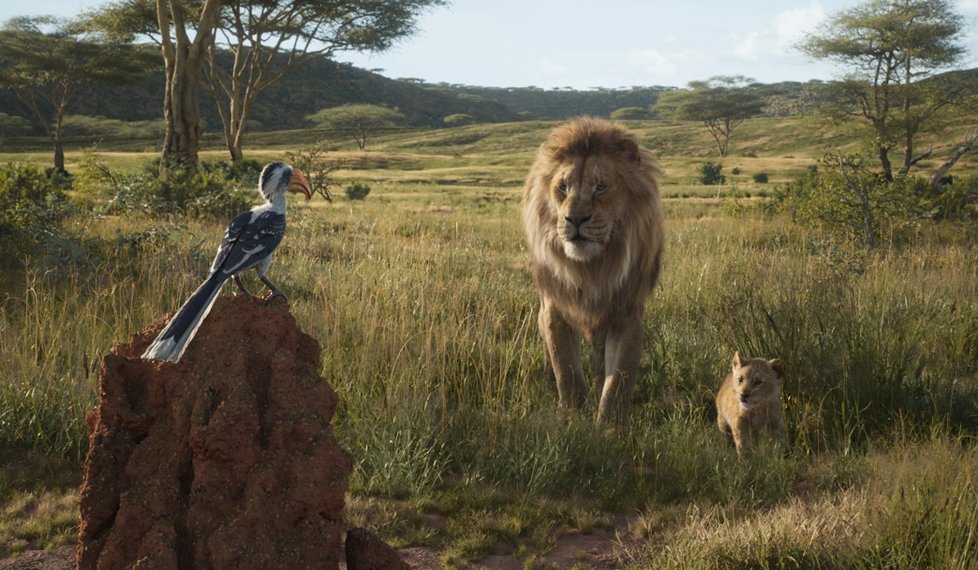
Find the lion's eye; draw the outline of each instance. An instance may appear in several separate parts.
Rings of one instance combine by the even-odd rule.
[[[567,190],[567,185],[563,183],[560,183],[556,188],[557,192],[561,194],[566,194]]]
[[[598,184],[595,188],[594,194],[599,195],[604,193],[608,190],[608,186],[604,184]]]

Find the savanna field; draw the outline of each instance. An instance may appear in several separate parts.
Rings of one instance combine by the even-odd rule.
[[[645,352],[629,424],[618,432],[594,426],[595,393],[585,414],[558,411],[536,323],[537,302],[520,221],[521,185],[534,153],[553,122],[528,122],[380,134],[364,152],[337,135],[328,135],[324,160],[334,165],[333,201],[289,202],[289,233],[276,253],[270,276],[287,294],[300,327],[322,345],[322,375],[341,397],[334,424],[339,441],[356,459],[347,500],[347,524],[372,528],[395,547],[428,547],[446,566],[462,568],[492,556],[508,555],[524,568],[544,568],[560,536],[602,531],[616,536],[617,568],[978,568],[978,254],[974,221],[886,220],[875,248],[772,207],[781,188],[805,173],[828,148],[845,146],[845,139],[817,119],[750,119],[740,128],[731,157],[714,158],[708,133],[695,123],[628,122],[662,164],[667,243],[661,281],[645,310]],[[110,348],[178,306],[202,281],[229,217],[164,216],[98,209],[112,197],[76,184],[68,195],[78,208],[64,221],[68,237],[56,249],[4,262],[0,295],[0,557],[74,542],[78,530],[76,494],[87,445],[84,415],[96,403],[99,360]],[[787,362],[784,398],[789,437],[787,450],[766,449],[742,462],[717,428],[713,398],[734,352]],[[108,141],[94,153],[80,144],[68,153],[68,171],[138,172],[158,156],[149,141]],[[246,157],[264,163],[313,145],[323,132],[256,133],[247,145]],[[0,161],[48,165],[49,154],[38,140],[36,151],[0,149]],[[948,131],[921,170],[933,170],[958,142],[958,131]],[[722,162],[727,184],[706,187],[697,178],[706,161]],[[355,181],[370,186],[365,200],[347,200],[342,188]],[[957,164],[955,176],[978,173],[974,152]],[[225,159],[217,147],[204,153],[205,162]],[[570,565],[591,568],[585,552]]]

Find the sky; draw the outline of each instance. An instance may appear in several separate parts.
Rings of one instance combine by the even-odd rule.
[[[742,75],[765,83],[839,78],[843,70],[830,63],[811,61],[792,46],[833,13],[861,4],[862,0],[758,0],[739,2],[721,0],[451,0],[449,5],[430,9],[419,20],[417,34],[400,41],[392,50],[377,54],[338,53],[336,59],[395,78],[418,78],[427,82],[502,87],[525,87],[590,89],[657,85],[678,86],[717,75]],[[97,0],[33,0],[25,5],[13,0],[0,0],[0,22],[14,16],[52,14],[68,18],[103,3]],[[978,0],[952,0],[966,22],[964,68],[978,67]]]

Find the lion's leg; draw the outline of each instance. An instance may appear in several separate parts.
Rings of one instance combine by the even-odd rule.
[[[545,342],[556,380],[560,406],[567,408],[581,408],[585,405],[587,389],[584,376],[581,353],[581,335],[574,330],[555,309],[543,302],[539,316],[539,324],[541,333]]]
[[[589,361],[590,365],[590,374],[597,392],[601,393],[606,376],[605,363],[606,340],[607,334],[603,331],[596,336],[591,344],[591,348]]]
[[[598,413],[598,422],[615,421],[620,422],[626,420],[631,401],[634,384],[642,354],[642,329],[640,316],[635,315],[626,319],[608,332],[605,344],[605,378],[602,390]]]
[[[752,430],[748,420],[742,417],[736,421],[732,431],[738,457],[744,457],[749,453],[752,447]]]

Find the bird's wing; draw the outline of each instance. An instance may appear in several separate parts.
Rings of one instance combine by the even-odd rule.
[[[246,212],[235,218],[228,226],[211,268],[211,273],[220,272],[227,277],[249,268],[270,255],[283,238],[286,226],[285,215],[272,211],[263,212]]]

